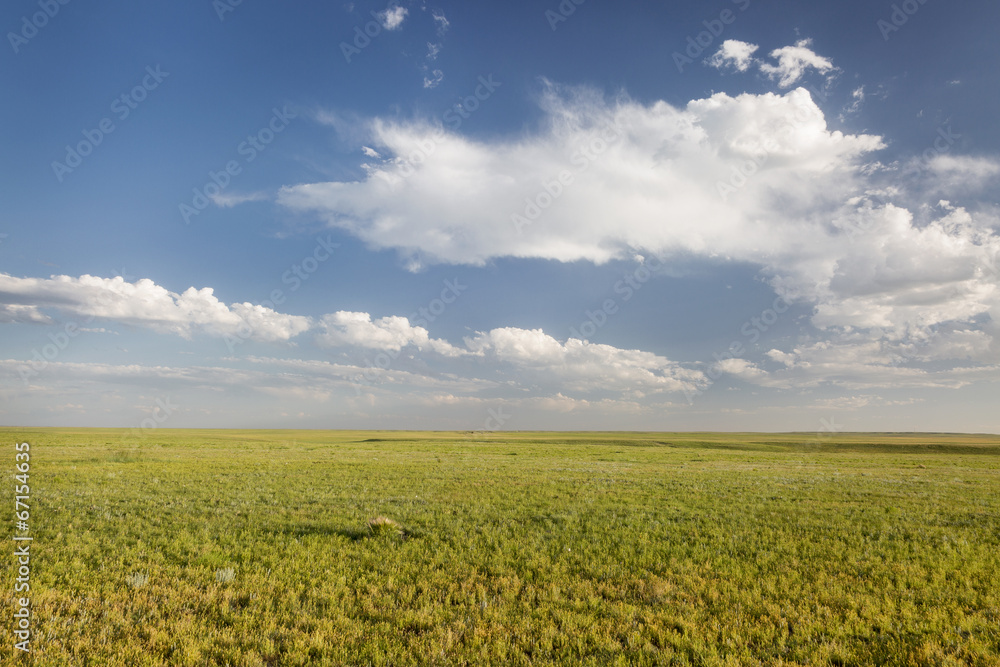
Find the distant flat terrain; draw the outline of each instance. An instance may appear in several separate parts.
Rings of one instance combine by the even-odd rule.
[[[1000,665],[1000,437],[994,435],[849,433],[621,433],[38,429],[0,428],[6,443],[2,492],[8,508],[15,504],[15,442],[30,442],[32,654],[36,665],[910,665]],[[3,567],[0,662],[15,665],[11,631],[16,567]],[[18,535],[12,511],[6,513],[7,535]]]

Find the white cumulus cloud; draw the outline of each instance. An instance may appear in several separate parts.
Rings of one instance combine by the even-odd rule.
[[[121,277],[107,278],[85,275],[76,278],[62,275],[49,278],[19,278],[0,273],[0,301],[5,313],[18,315],[18,321],[39,322],[48,321],[42,311],[52,309],[87,323],[97,318],[179,335],[188,338],[198,331],[220,336],[235,335],[262,341],[285,341],[309,329],[312,324],[310,318],[283,314],[266,307],[245,303],[228,306],[216,297],[212,288],[189,288],[180,294],[172,292],[148,279],[129,282]]]
[[[320,323],[323,332],[317,336],[320,343],[327,346],[354,346],[389,351],[398,351],[411,344],[421,350],[429,350],[448,356],[457,356],[464,353],[446,341],[438,339],[431,339],[426,328],[412,326],[406,317],[396,316],[383,317],[373,321],[370,314],[362,312],[339,311],[323,317]]]
[[[383,28],[387,30],[392,31],[399,29],[408,14],[408,10],[404,7],[397,5],[386,9],[378,14],[379,19]]]
[[[808,39],[799,40],[794,46],[787,46],[773,50],[770,54],[771,58],[777,59],[778,64],[761,63],[760,68],[763,73],[778,81],[778,85],[783,88],[791,87],[803,77],[808,69],[814,69],[820,73],[825,74],[836,69],[831,60],[815,53],[811,48],[812,42]]]
[[[388,159],[370,167],[364,179],[283,187],[278,201],[288,208],[318,216],[379,248],[396,248],[415,266],[433,262],[482,264],[500,256],[600,262],[643,254],[692,256],[757,264],[776,291],[790,302],[814,305],[812,324],[819,329],[876,328],[895,338],[946,322],[999,321],[997,275],[1000,265],[1000,241],[987,218],[943,201],[931,219],[918,219],[909,207],[916,199],[945,185],[957,174],[987,181],[998,171],[994,160],[945,154],[931,161],[918,188],[899,181],[890,170],[872,168],[872,154],[885,147],[882,137],[831,130],[809,92],[799,87],[784,94],[715,95],[678,107],[662,102],[642,105],[623,96],[611,102],[590,90],[548,87],[541,102],[548,119],[536,133],[509,139],[473,140],[429,123],[371,121],[366,138]]]
[[[741,72],[747,71],[753,62],[753,54],[759,49],[758,45],[738,40],[726,39],[717,52],[708,60],[708,64],[718,69],[729,67]]]
[[[390,160],[370,168],[364,180],[286,186],[279,192],[279,202],[289,208],[318,216],[380,248],[395,248],[420,262],[479,263],[505,256],[601,262],[642,251],[652,253],[686,252],[737,256],[743,260],[758,253],[754,248],[786,248],[816,234],[809,210],[851,191],[859,157],[883,147],[880,137],[832,132],[807,91],[800,89],[781,95],[715,95],[678,108],[664,102],[645,105],[624,98],[610,104],[590,91],[550,87],[542,99],[548,122],[536,136],[478,142],[429,123],[371,121],[368,141]],[[749,180],[739,171],[767,156]]]
[[[471,352],[517,367],[521,378],[540,383],[554,380],[575,391],[607,390],[620,392],[693,391],[707,383],[703,372],[684,368],[668,359],[646,351],[621,349],[608,345],[591,343],[572,338],[562,343],[538,329],[532,330],[506,327],[479,334],[465,341]]]

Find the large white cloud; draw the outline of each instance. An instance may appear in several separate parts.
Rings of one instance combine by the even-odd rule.
[[[623,98],[610,103],[592,92],[551,87],[542,98],[547,118],[546,129],[533,136],[477,142],[428,123],[372,121],[367,140],[388,158],[366,164],[368,174],[363,181],[318,183],[282,188],[278,202],[292,209],[317,215],[379,248],[398,248],[415,262],[479,263],[505,256],[602,262],[639,250],[654,253],[685,252],[758,260],[773,249],[789,249],[815,235],[816,223],[802,217],[850,192],[859,158],[884,146],[879,137],[829,131],[823,114],[803,88],[781,95],[715,95],[678,108],[664,102],[645,105]]]
[[[886,145],[882,137],[833,131],[808,91],[800,88],[781,94],[714,95],[677,108],[664,102],[641,104],[624,97],[610,101],[591,91],[548,86],[542,100],[547,120],[541,131],[508,139],[472,140],[427,123],[371,121],[366,137],[384,157],[366,164],[367,175],[362,181],[322,183],[285,187],[278,198],[287,207],[318,216],[380,248],[397,248],[417,266],[425,262],[478,263],[505,256],[600,262],[638,252],[663,256],[681,253],[757,264],[787,300],[816,306],[812,324],[821,329],[879,327],[895,337],[950,321],[967,322],[988,315],[997,321],[997,273],[1000,239],[982,215],[949,203],[930,204],[919,199],[963,181],[967,187],[989,183],[999,172],[996,160],[941,153],[923,161],[916,180],[900,179],[900,166],[882,167],[871,156]],[[805,41],[771,53],[779,62],[768,71],[787,83],[810,67],[829,74],[833,63],[813,53]]]
[[[994,320],[1000,319],[1000,294],[995,273],[995,260],[1000,254],[1000,238],[990,230],[977,225],[972,215],[964,209],[941,201],[931,222],[917,226],[910,211],[890,204],[873,206],[869,200],[861,199],[855,207],[834,218],[834,224],[845,232],[826,253],[827,261],[800,261],[793,268],[792,263],[776,284],[817,305],[812,322],[819,328],[846,327],[883,329],[888,336],[897,338],[914,328],[918,330],[951,321],[968,322],[987,314]]]

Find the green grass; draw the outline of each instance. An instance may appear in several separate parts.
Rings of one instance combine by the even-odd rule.
[[[1000,665],[1000,439],[990,435],[816,434],[519,433],[161,430],[136,439],[128,430],[6,428],[2,497],[13,506],[14,441],[31,442],[33,664],[38,665],[835,665]],[[14,567],[6,567],[2,587],[0,663],[29,664],[13,650]],[[11,511],[5,527],[15,534]]]

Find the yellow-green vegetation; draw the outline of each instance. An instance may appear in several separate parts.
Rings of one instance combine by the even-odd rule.
[[[814,434],[498,433],[158,430],[137,438],[127,430],[2,429],[7,457],[1,497],[13,508],[15,441],[31,443],[33,665],[550,665],[1000,665],[1000,439],[994,436],[837,434],[818,439]],[[3,584],[2,664],[29,664],[13,650],[14,567],[5,567]],[[8,535],[17,534],[9,511]]]

